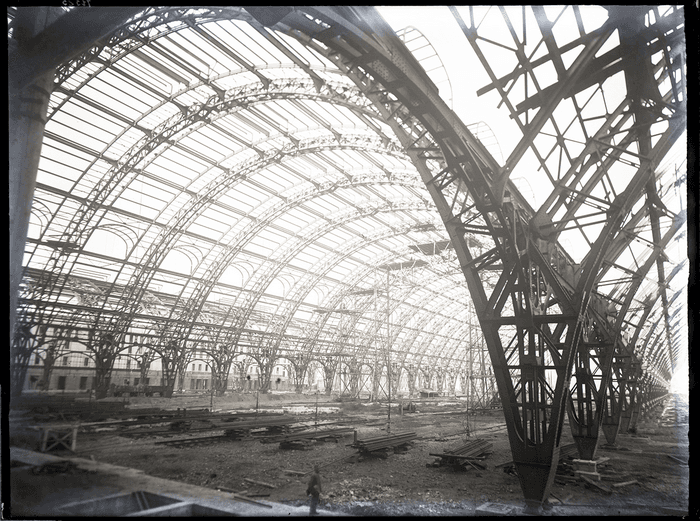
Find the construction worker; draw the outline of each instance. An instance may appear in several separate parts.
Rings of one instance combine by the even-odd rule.
[[[320,493],[322,492],[321,482],[321,478],[319,473],[319,469],[318,465],[314,465],[312,474],[309,480],[307,487],[306,493],[311,496],[310,515],[316,515],[318,514],[316,509],[319,502]]]

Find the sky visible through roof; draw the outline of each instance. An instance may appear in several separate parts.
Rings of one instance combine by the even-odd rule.
[[[490,83],[488,75],[447,6],[418,6],[381,6],[377,9],[387,22],[397,31],[410,26],[415,27],[425,36],[437,52],[449,78],[453,110],[467,124],[483,121],[490,127],[499,143],[504,158],[517,146],[522,134],[504,106],[497,108],[500,98],[495,89],[479,97],[476,91]],[[531,156],[525,156],[512,177],[513,181],[524,196],[532,201],[534,209],[539,207],[548,190],[539,191],[535,174],[540,164]],[[579,32],[570,6],[543,6],[548,19],[554,22],[553,33],[559,48],[575,39]],[[497,6],[473,6],[474,20],[480,31],[491,35],[500,43],[513,46],[512,40],[508,42],[507,30]],[[687,146],[684,132],[657,170],[665,172],[667,187],[676,180],[673,171],[687,168]],[[602,6],[579,6],[584,28],[588,32],[600,27],[608,18],[608,11]],[[687,258],[686,228],[665,251],[671,262],[669,269]],[[664,201],[671,210],[678,213],[686,208],[686,183],[668,189]],[[681,350],[678,370],[673,381],[674,389],[687,387],[688,360],[686,347]],[[505,12],[515,20],[514,25],[519,37],[523,36],[518,24],[522,22],[522,6],[504,7]],[[670,284],[670,294],[687,287],[687,262],[684,274],[674,277]],[[531,36],[525,47],[525,55],[536,57],[542,54],[542,49],[533,53],[532,49],[539,39]],[[620,73],[614,80],[618,84],[606,85],[608,93],[616,88],[624,96],[625,86]],[[575,253],[578,241],[564,238],[562,242],[569,252]],[[620,43],[614,34],[596,56]],[[680,327],[682,345],[688,346],[687,327]],[[463,19],[468,20],[470,14],[467,7],[462,6],[457,9]],[[489,64],[498,72],[499,59],[495,59]],[[557,78],[553,68],[550,74],[552,83]],[[505,69],[498,76],[506,75],[511,70]],[[687,303],[687,291],[680,297]],[[659,11],[663,13],[667,6],[659,6]],[[500,50],[505,56],[510,52]],[[529,24],[534,20],[526,18]]]
[[[187,277],[207,273],[204,258],[225,255],[224,246],[254,222],[274,215],[275,205],[301,197],[311,181],[318,184],[379,166],[399,176],[413,167],[401,158],[368,150],[334,149],[285,160],[284,164],[266,166],[249,179],[236,180],[231,177],[243,158],[252,161],[284,146],[288,141],[330,137],[330,123],[354,139],[377,138],[365,115],[325,104],[282,98],[213,117],[212,122],[182,136],[129,181],[87,244],[88,252],[104,254],[106,263],[98,268],[81,259],[71,272],[127,283],[137,267],[119,261],[125,258],[140,260],[155,237],[178,219],[179,212],[204,193],[216,194],[216,203],[188,221],[186,233],[167,254],[149,287],[186,297],[194,290]],[[39,177],[45,191],[62,190],[84,198],[103,175],[154,128],[181,116],[176,104],[161,100],[170,96],[189,106],[209,101],[216,92],[203,78],[214,78],[219,88],[229,91],[260,81],[256,73],[277,81],[297,81],[300,72],[281,65],[282,55],[245,23],[214,23],[169,34],[124,56],[71,95],[68,91],[99,66],[91,62],[66,82],[67,92],[57,89],[52,98],[53,116],[48,125]],[[424,226],[434,219],[426,207],[415,203],[424,193],[407,182],[377,186],[354,186],[352,191],[329,191],[306,204],[290,207],[250,239],[234,265],[218,276],[222,284],[242,287],[265,258],[284,265],[256,309],[272,309],[280,303],[266,297],[287,295],[302,272],[319,263],[327,254],[381,229],[398,229],[406,223]],[[447,6],[384,6],[377,9],[396,31],[413,26],[429,39],[445,69],[449,84],[439,83],[458,116],[468,125],[484,121],[497,138],[501,164],[517,146],[522,134],[494,91],[479,97],[475,91],[491,82]],[[406,241],[398,236],[367,242],[325,275],[329,283],[349,284],[352,273],[366,268],[366,259],[379,259],[405,247]],[[525,153],[510,178],[535,209],[550,192],[547,179],[534,155]],[[284,247],[317,230],[315,223],[322,217],[343,218],[343,212],[352,207],[367,215],[326,231],[301,253],[285,258]],[[559,47],[579,35],[570,7],[545,6],[546,16],[557,21],[553,29]],[[50,225],[58,231],[78,203],[56,192],[35,203],[34,218],[48,217],[62,203],[64,214]],[[505,28],[496,7],[476,7],[474,13],[480,32],[503,42]],[[350,81],[332,72],[330,65],[291,39],[284,40],[327,81],[349,86]],[[584,232],[575,229],[561,234],[567,251],[580,261],[575,245],[594,236],[603,224],[597,223]],[[580,7],[586,32],[599,27],[607,17],[606,9],[595,6]],[[659,170],[671,172],[685,161],[685,145],[681,139]],[[511,51],[492,46],[493,67],[498,75],[506,74]],[[608,100],[625,95],[621,73],[605,83]],[[674,212],[680,211],[685,199],[678,190],[667,189],[663,201]],[[685,257],[685,241],[677,241],[666,249],[674,265]],[[321,303],[331,286],[318,283],[305,303]],[[440,222],[436,230],[411,233],[428,241],[446,238]],[[547,52],[532,35],[525,48],[534,58]],[[645,245],[633,245],[623,260],[630,268]],[[544,66],[537,69],[543,88],[557,79]],[[403,205],[400,214],[377,205],[384,198]],[[30,229],[30,237],[38,238],[47,222],[37,218]],[[215,44],[217,38],[232,45],[239,62]],[[52,249],[39,245],[35,250],[37,266]],[[233,302],[224,288],[213,290],[220,302]],[[256,64],[258,71],[240,71],[240,59]],[[217,192],[217,185],[224,177],[232,185],[230,192]],[[590,95],[589,111],[601,111],[600,99]],[[506,7],[505,11],[517,21],[521,7]],[[387,125],[374,120],[375,128],[390,135]],[[688,279],[680,275],[672,281],[674,290]],[[567,67],[577,54],[562,54]],[[617,44],[613,37],[599,53]],[[459,11],[466,20],[469,14],[463,6]],[[433,283],[432,293],[445,290]],[[563,113],[561,122],[573,117]],[[143,79],[139,87],[132,78]],[[626,175],[623,165],[617,175]],[[307,305],[306,318],[312,317]]]

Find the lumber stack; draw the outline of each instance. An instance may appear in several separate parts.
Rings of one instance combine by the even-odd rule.
[[[260,440],[263,443],[280,443],[280,449],[303,450],[309,450],[312,440],[322,440],[333,439],[337,442],[339,438],[354,431],[353,427],[342,427],[340,428],[317,430],[284,435],[267,437]]]
[[[53,401],[49,401],[45,403],[38,402],[29,409],[30,413],[40,418],[45,417],[46,420],[61,419],[66,421],[85,420],[97,420],[105,418],[110,418],[117,414],[121,413],[125,410],[124,403],[109,402]]]
[[[236,439],[248,436],[251,430],[260,429],[265,429],[269,432],[280,434],[289,430],[289,425],[298,421],[285,415],[266,415],[257,419],[235,419],[231,415],[217,416],[208,414],[200,416],[187,415],[178,419],[168,420],[164,418],[158,418],[154,420],[149,420],[132,422],[122,425],[128,427],[148,423],[168,423],[168,429],[154,429],[148,428],[127,430],[120,433],[121,436],[147,436],[170,435],[174,432],[207,432],[217,430],[223,430],[226,435]]]
[[[215,425],[215,422],[238,422],[242,419],[246,419],[251,420],[250,416],[257,413],[212,413],[207,410],[209,409],[199,410],[178,409],[177,411],[170,411],[153,408],[147,409],[133,409],[124,411],[118,415],[114,414],[110,417],[115,418],[121,417],[125,419],[94,423],[98,426],[114,426],[126,428],[143,425],[151,425],[168,423],[195,420],[199,420],[211,423],[215,427],[223,428],[223,425]],[[129,434],[152,434],[154,431],[151,429],[141,432],[137,430],[132,430]],[[264,417],[273,416],[281,416],[283,413],[267,413]]]
[[[366,455],[377,456],[387,458],[390,450],[397,452],[407,447],[417,436],[415,432],[405,432],[391,435],[386,435],[362,439],[357,439],[351,446],[358,449],[360,455]]]
[[[481,439],[470,440],[470,441],[444,453],[430,453],[430,455],[438,457],[433,466],[443,466],[447,465],[465,468],[473,467],[471,468],[485,469],[485,466],[478,462],[485,458],[485,454],[490,452],[493,447],[493,444]]]
[[[225,435],[234,438],[239,439],[250,435],[250,431],[258,429],[265,429],[270,433],[279,434],[283,432],[288,432],[290,424],[295,423],[295,419],[282,416],[277,418],[273,417],[248,421],[235,422],[233,426],[224,430]]]

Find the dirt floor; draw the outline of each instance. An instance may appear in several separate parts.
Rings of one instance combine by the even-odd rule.
[[[141,470],[150,475],[206,487],[237,491],[259,499],[296,504],[306,503],[306,475],[315,463],[320,466],[323,481],[322,508],[357,515],[474,515],[476,507],[488,502],[514,506],[524,505],[518,477],[508,471],[512,457],[501,412],[497,410],[466,416],[463,402],[443,398],[417,401],[417,412],[399,415],[397,406],[392,410],[390,433],[415,432],[418,436],[406,453],[392,453],[386,458],[357,459],[357,450],[348,445],[354,441],[352,433],[337,442],[317,442],[305,450],[281,450],[278,444],[265,444],[257,440],[220,440],[206,444],[179,447],[156,443],[194,435],[193,429],[207,426],[206,421],[191,421],[189,435],[176,432],[143,437],[128,436],[130,430],[143,430],[145,426],[82,424],[78,437],[76,456]],[[609,459],[598,466],[604,491],[574,476],[569,460],[561,467],[544,514],[579,515],[586,506],[607,508],[604,515],[618,515],[630,511],[661,515],[688,513],[689,475],[688,398],[668,398],[655,414],[639,423],[636,434],[619,434],[615,448],[600,442],[596,457]],[[346,421],[356,429],[358,439],[386,434],[388,416],[386,406],[320,397],[316,414],[316,396],[268,395],[257,397],[259,410],[290,415],[309,424]],[[241,395],[213,398],[202,395],[170,398],[129,398],[128,409],[162,407],[195,409],[212,407],[215,413],[255,411],[256,395]],[[475,438],[492,443],[491,453],[481,463],[487,467],[464,470],[431,466],[438,458],[430,454],[443,453]],[[31,437],[22,435],[20,426],[37,419],[15,417],[13,444],[31,449]],[[562,435],[562,446],[574,442],[566,424]],[[69,451],[56,451],[56,455],[71,455]],[[150,428],[167,429],[167,423]]]

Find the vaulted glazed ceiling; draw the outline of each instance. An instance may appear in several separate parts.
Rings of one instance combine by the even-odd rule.
[[[217,344],[250,348],[271,344],[280,356],[300,349],[322,353],[351,351],[364,358],[383,346],[388,324],[394,358],[399,362],[453,366],[463,364],[469,343],[477,345],[469,293],[440,215],[404,146],[372,98],[372,88],[361,89],[320,44],[304,45],[304,37],[265,27],[242,8],[148,8],[81,56],[59,66],[50,103],[24,262],[23,312],[55,323],[146,336],[163,343],[177,338],[191,345]],[[584,133],[601,118],[585,110],[623,86],[613,73],[605,89],[577,93],[585,102],[573,112],[557,110],[534,142],[507,150],[514,180],[531,179],[520,202],[537,209],[567,166],[584,157],[579,135],[568,131],[580,120]],[[577,241],[591,245],[608,201],[632,174],[635,164],[618,160],[607,191],[559,197],[557,217],[576,224],[559,230],[570,255]],[[640,202],[628,224],[630,237],[607,267],[599,289],[618,302],[630,286],[630,277],[658,242],[646,220],[647,208]],[[444,68],[418,31],[399,31],[425,66],[445,101],[451,102],[452,91]],[[668,297],[661,306],[657,287],[667,281],[648,279],[630,310],[638,317],[668,315]],[[682,213],[677,200],[677,165],[666,163],[657,173],[665,188],[659,192],[669,216]],[[484,121],[465,121],[495,159],[504,164],[497,141]],[[510,119],[527,118],[535,97],[523,97]],[[495,69],[507,70],[507,59],[485,53]],[[488,252],[493,242],[476,232],[470,239]],[[537,173],[520,157],[541,153]],[[550,49],[555,64],[576,58]],[[672,368],[674,354],[658,354],[665,369]],[[620,120],[618,133],[629,132],[630,122]],[[488,24],[482,25],[482,42],[488,42]],[[591,38],[582,29],[580,40],[587,45]],[[481,90],[498,90],[496,81]],[[625,109],[611,105],[605,114]],[[655,305],[651,316],[644,303]]]
[[[385,345],[388,304],[395,361],[447,365],[464,362],[470,331],[470,299],[440,218],[414,167],[388,125],[366,97],[332,62],[286,35],[263,28],[242,9],[161,9],[149,9],[132,21],[94,58],[60,67],[49,109],[26,250],[24,297],[29,308],[38,304],[54,323],[86,328],[114,328],[167,341],[178,337],[193,346],[216,343],[252,348],[265,337],[276,343],[280,355],[302,348],[312,351],[358,353],[362,359]],[[426,255],[417,245],[443,245]],[[386,271],[393,263],[407,263],[405,269]]]

